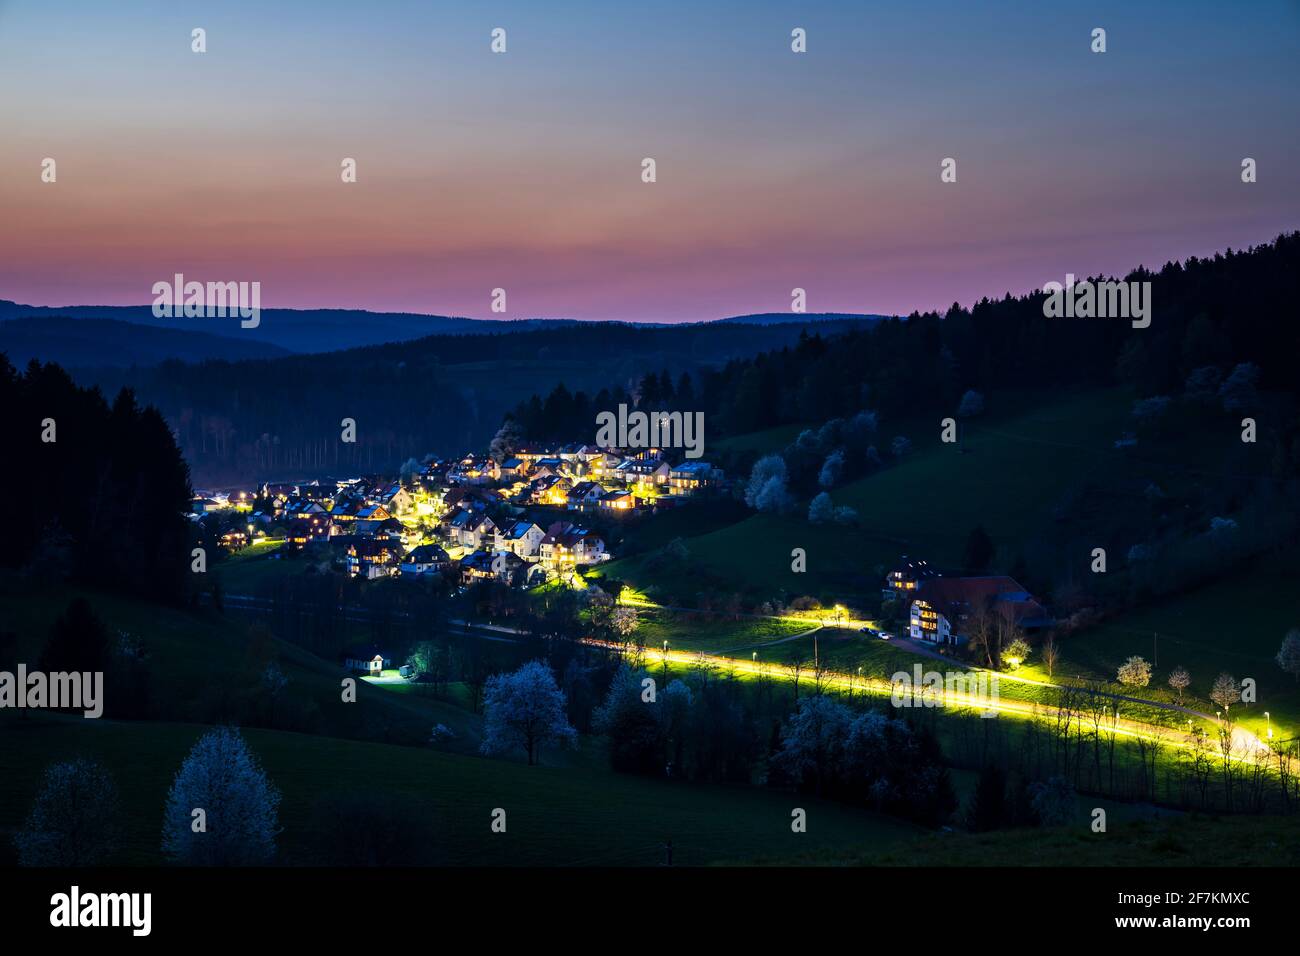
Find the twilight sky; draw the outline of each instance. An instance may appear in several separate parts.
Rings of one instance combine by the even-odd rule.
[[[1300,5],[1295,2],[1070,3],[660,2],[244,2],[0,0],[0,298],[41,305],[149,303],[151,284],[183,271],[188,279],[261,281],[263,306],[393,309],[491,318],[490,289],[506,288],[511,319],[537,316],[670,321],[789,309],[792,287],[807,288],[809,311],[908,312],[1043,286],[1043,282],[1251,245],[1300,226]],[[808,30],[808,54],[790,52],[791,28]],[[340,182],[342,158],[357,159],[359,183]],[[491,54],[489,32],[507,29],[508,53]],[[1259,182],[1241,184],[1240,161],[1257,159]],[[190,52],[190,30],[207,29],[208,53]],[[655,157],[659,182],[641,183],[641,158]],[[939,182],[942,158],[957,159],[957,183]],[[1090,31],[1106,28],[1108,52],[1090,53]],[[40,182],[43,158],[57,160],[57,183]]]

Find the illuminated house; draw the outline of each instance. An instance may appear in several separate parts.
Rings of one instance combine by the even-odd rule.
[[[495,463],[486,455],[471,455],[466,456],[455,463],[447,472],[447,477],[450,482],[461,484],[482,484],[494,480]]]
[[[245,531],[235,530],[230,530],[221,535],[220,542],[222,546],[231,551],[238,551],[248,544],[248,536]]]
[[[515,555],[507,552],[492,553],[480,549],[462,559],[459,566],[463,582],[467,584],[486,579],[494,579],[506,584],[513,585],[522,579],[525,563]]]
[[[292,518],[303,517],[310,517],[325,514],[327,510],[321,502],[293,497],[286,502],[283,510],[285,515]]]
[[[307,517],[296,517],[290,523],[287,538],[287,549],[291,551],[297,551],[301,550],[311,543],[327,541],[330,533],[330,522],[319,515],[314,515]]]
[[[359,509],[355,514],[355,518],[358,522],[365,521],[386,521],[392,517],[389,511],[379,504],[365,506]]]
[[[351,543],[348,548],[346,561],[349,574],[369,579],[387,576],[397,570],[401,548],[392,541],[374,539],[361,539]]]
[[[486,539],[490,544],[497,530],[496,523],[482,511],[458,511],[447,522],[448,535],[453,542],[469,551],[477,550],[484,545]]]
[[[346,649],[341,655],[341,661],[345,669],[357,673],[377,676],[386,668],[391,666],[391,659],[387,658],[376,646],[358,646]]]
[[[561,448],[558,456],[569,464],[571,473],[576,476],[584,476],[598,479],[604,475],[606,468],[617,464],[618,458],[607,453],[596,445],[578,443]]]
[[[661,485],[667,483],[671,468],[668,463],[654,454],[657,450],[652,450],[632,458],[625,459],[614,468],[612,476],[628,485],[640,484],[653,485]]]
[[[525,461],[530,471],[536,468],[539,462],[546,460],[554,461],[563,460],[560,452],[555,446],[537,445],[531,445],[515,450],[515,456]]]
[[[380,520],[358,520],[348,525],[335,525],[339,530],[346,529],[355,537],[372,538],[392,543],[401,543],[406,540],[408,529],[399,521],[393,517]]]
[[[408,513],[414,509],[415,501],[413,494],[399,483],[395,483],[382,493],[379,500],[391,515],[400,516]]]
[[[517,520],[503,528],[497,529],[495,533],[495,550],[509,552],[524,560],[536,560],[541,542],[545,536],[543,529],[535,523],[525,520]]]
[[[904,555],[902,559],[904,563],[902,567],[891,572],[886,576],[885,585],[882,591],[882,600],[901,600],[905,604],[910,603],[921,583],[928,579],[941,576],[941,572],[932,569],[924,560],[911,561]]]
[[[299,485],[295,490],[295,497],[305,502],[312,502],[321,506],[322,511],[328,510],[332,505],[337,489],[337,485],[333,483],[324,486],[318,482],[313,482],[309,484]]]
[[[563,506],[567,503],[569,493],[572,487],[572,483],[568,478],[555,474],[537,478],[530,484],[529,499],[536,504]]]
[[[602,538],[588,530],[574,526],[566,522],[557,522],[550,527],[539,548],[540,563],[548,570],[557,571],[573,570],[577,565],[586,565],[599,563],[610,558]]]
[[[450,560],[446,551],[437,545],[428,544],[419,546],[410,551],[401,561],[399,568],[402,575],[409,575],[438,574],[450,566]]]
[[[569,477],[572,473],[572,469],[568,461],[556,456],[549,456],[539,459],[534,463],[530,473],[534,477],[541,478],[551,476],[560,476]]]
[[[489,489],[479,488],[452,488],[443,495],[443,506],[451,513],[458,509],[471,510],[477,509],[481,510],[489,504],[496,500],[498,496]]]
[[[936,577],[923,579],[915,589],[910,608],[910,636],[914,639],[940,644],[960,644],[968,640],[972,629],[981,615],[997,615],[1009,620],[1028,633],[1052,624],[1051,615],[1014,579],[1008,576]]]
[[[332,520],[336,522],[348,522],[356,520],[359,512],[365,506],[361,500],[352,496],[345,496],[335,501],[333,506],[329,513]]]
[[[615,491],[607,493],[599,502],[600,507],[615,511],[630,511],[636,509],[636,500],[632,492],[625,491]]]
[[[575,484],[568,494],[567,506],[571,510],[589,510],[599,508],[607,492],[601,485],[593,481],[584,481]]]
[[[498,481],[509,482],[521,478],[528,473],[530,465],[526,460],[517,456],[512,456],[495,466],[495,477]]]
[[[671,468],[668,475],[669,494],[676,496],[689,496],[716,485],[722,477],[722,472],[705,461],[686,461]]]

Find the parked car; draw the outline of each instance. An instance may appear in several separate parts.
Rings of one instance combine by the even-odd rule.
[[[893,635],[883,631],[878,632],[878,637],[882,640],[890,640]]]

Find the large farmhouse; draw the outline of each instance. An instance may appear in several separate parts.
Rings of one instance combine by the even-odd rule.
[[[909,635],[912,639],[943,645],[957,645],[969,640],[973,631],[986,623],[1014,625],[1028,634],[1054,623],[1046,610],[1016,579],[1003,575],[967,576],[944,576],[933,570],[923,561],[912,561],[887,575],[883,596],[904,602],[908,605]]]

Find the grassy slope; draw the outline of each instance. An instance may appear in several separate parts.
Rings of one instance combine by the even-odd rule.
[[[891,819],[837,805],[756,788],[694,787],[591,770],[557,769],[402,747],[251,729],[244,733],[273,783],[281,789],[282,857],[289,863],[312,863],[313,807],[325,796],[358,788],[407,795],[426,805],[449,864],[502,865],[654,865],[662,859],[661,842],[671,836],[677,863],[691,865],[730,859],[793,853],[804,846],[826,850],[848,844],[882,846],[917,835],[915,828]],[[123,863],[160,863],[157,847],[165,795],[173,774],[204,727],[180,724],[139,724],[46,717],[0,725],[0,834],[19,826],[34,793],[39,776],[31,769],[77,753],[100,760],[115,774],[128,820]],[[809,834],[795,835],[790,830],[790,812],[795,805],[809,810]],[[490,833],[490,813],[498,806],[507,810],[507,834]]]
[[[1259,561],[1197,591],[1132,611],[1064,642],[1062,672],[1073,673],[1080,670],[1112,678],[1118,666],[1132,654],[1153,661],[1153,635],[1158,633],[1159,660],[1149,690],[1169,699],[1168,674],[1177,665],[1185,666],[1193,679],[1187,697],[1197,709],[1213,711],[1208,695],[1213,679],[1226,670],[1239,680],[1249,677],[1257,680],[1258,702],[1233,709],[1243,724],[1262,737],[1265,729],[1264,710],[1270,711],[1276,736],[1286,739],[1300,734],[1300,687],[1277,667],[1274,659],[1286,630],[1300,625],[1300,602],[1295,599],[1295,583],[1300,572],[1300,551],[1294,550]]]
[[[1068,865],[1092,867],[1155,866],[1223,867],[1300,865],[1300,831],[1290,818],[1177,816],[1173,815],[1157,819],[1111,820],[1107,833],[1093,833],[1085,822],[1068,828],[1010,830],[987,834],[935,833],[900,848],[841,848],[757,861],[773,865],[962,866],[1040,866],[1049,861],[1068,861]]]
[[[473,753],[481,739],[481,718],[455,706],[422,696],[404,696],[359,682],[357,707],[341,702],[342,668],[289,643],[274,639],[258,648],[245,625],[214,614],[150,605],[100,593],[86,593],[96,611],[111,629],[126,631],[142,642],[150,654],[153,695],[159,715],[169,720],[208,721],[218,712],[223,698],[255,693],[257,680],[268,656],[276,659],[289,682],[285,691],[298,705],[319,715],[322,732],[345,737],[386,737],[425,739],[435,723],[447,724],[457,735],[445,744],[448,749]],[[75,594],[71,592],[52,592],[35,601],[13,595],[0,596],[0,618],[19,635],[18,660],[35,661],[52,624]],[[114,692],[111,686],[105,688],[106,697]]]
[[[1119,458],[1111,443],[1128,424],[1130,398],[1121,391],[1088,394],[1019,414],[997,414],[966,424],[961,449],[940,443],[938,426],[882,427],[881,443],[897,432],[910,435],[915,447],[906,459],[834,491],[834,501],[857,509],[860,528],[812,527],[800,513],[787,516],[756,515],[723,529],[688,539],[692,566],[646,574],[640,558],[613,564],[607,572],[645,588],[659,582],[689,590],[693,581],[711,577],[738,589],[752,586],[769,593],[870,594],[878,590],[881,574],[904,553],[927,557],[936,566],[959,564],[968,531],[980,523],[1008,551],[1051,519],[1050,511],[1065,488],[1088,476],[1103,479],[1116,468]],[[791,551],[798,546],[807,552],[807,572],[791,571]]]
[[[637,640],[643,643],[651,654],[667,640],[671,649],[694,650],[724,653],[793,636],[809,630],[814,624],[803,622],[754,618],[726,619],[700,619],[663,610],[640,610],[640,626],[636,634]]]
[[[748,452],[763,453],[778,452],[794,441],[805,428],[814,426],[798,424],[778,426],[760,431],[747,433],[718,440],[709,445],[710,450],[726,452]]]
[[[1091,507],[1102,505],[1115,516],[1146,508],[1139,490],[1151,479],[1175,501],[1204,478],[1199,469],[1238,468],[1225,443],[1236,442],[1236,435],[1170,434],[1142,442],[1137,453],[1115,451],[1112,440],[1131,425],[1129,395],[1117,390],[1082,395],[1039,407],[1023,398],[991,403],[988,416],[966,424],[961,454],[916,427],[881,427],[882,438],[902,430],[917,446],[906,460],[835,491],[835,501],[855,507],[862,523],[859,529],[812,527],[798,516],[755,515],[723,529],[688,539],[690,566],[647,571],[639,558],[613,564],[608,572],[647,590],[657,583],[686,592],[707,582],[740,589],[748,586],[765,595],[810,593],[873,600],[881,571],[904,553],[925,557],[939,567],[959,564],[968,529],[982,523],[998,542],[1004,564],[1022,543],[1053,523],[1053,509],[1067,489],[1087,484],[1098,490]],[[1300,552],[1267,560],[1192,594],[1154,604],[1071,639],[1064,649],[1063,673],[1109,678],[1131,653],[1152,658],[1152,633],[1160,632],[1160,658],[1150,693],[1165,700],[1164,682],[1171,668],[1180,663],[1192,671],[1194,707],[1212,711],[1207,689],[1221,670],[1258,681],[1259,703],[1241,708],[1243,722],[1263,736],[1265,708],[1274,716],[1276,734],[1292,736],[1300,722],[1300,690],[1272,662],[1286,628],[1300,625],[1300,606],[1287,599],[1300,568]],[[840,649],[828,640],[836,667],[871,663],[884,651],[854,644]],[[808,572],[790,571],[790,551],[797,546],[807,550]],[[1025,676],[1047,679],[1047,675],[1029,667]]]

